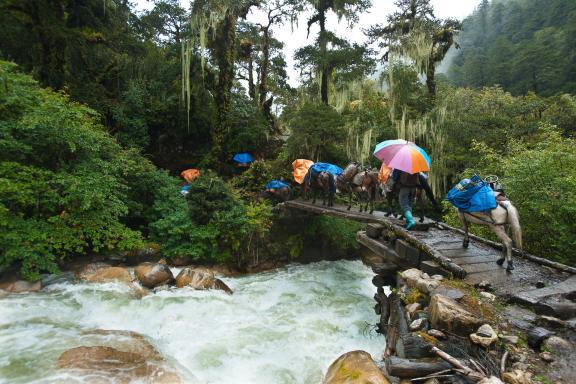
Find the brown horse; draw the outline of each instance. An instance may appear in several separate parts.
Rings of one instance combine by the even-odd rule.
[[[318,191],[323,192],[323,205],[326,205],[326,197],[328,200],[328,207],[333,207],[333,202],[334,194],[336,190],[336,186],[335,177],[331,173],[324,171],[318,173],[312,172],[310,169],[302,185],[302,192],[303,196],[307,196],[309,190],[311,190],[313,198],[312,204],[315,204]]]
[[[356,192],[360,202],[360,212],[364,211],[368,212],[368,207],[370,204],[370,214],[372,214],[374,210],[374,202],[376,197],[377,189],[379,185],[378,176],[378,172],[372,171],[367,169],[357,174],[354,178],[353,184],[359,186],[354,188],[354,192]],[[363,200],[365,202],[365,206],[363,209]]]
[[[359,163],[353,162],[348,165],[344,170],[343,173],[337,176],[336,181],[337,190],[341,193],[348,193],[349,203],[347,209],[350,210],[352,205],[352,196],[353,192],[358,192],[360,186],[353,184],[354,178],[361,171],[361,167]]]

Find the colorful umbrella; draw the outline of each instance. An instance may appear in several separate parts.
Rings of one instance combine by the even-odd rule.
[[[429,171],[430,165],[430,159],[428,155],[424,150],[413,143],[402,139],[396,140],[389,140],[379,143],[376,147],[373,155],[387,165],[388,167],[396,169],[412,174],[424,171]]]

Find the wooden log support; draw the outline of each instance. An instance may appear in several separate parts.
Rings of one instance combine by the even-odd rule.
[[[397,235],[397,237],[401,238],[418,248],[425,253],[442,267],[453,274],[455,277],[463,279],[467,273],[462,267],[455,263],[450,259],[446,257],[437,250],[422,242],[407,230],[403,228],[390,223],[385,223],[385,225]]]
[[[435,356],[431,351],[432,345],[424,340],[423,338],[417,335],[411,334],[408,334],[400,336],[403,346],[404,357],[410,359],[415,359],[431,357]]]
[[[408,322],[403,304],[401,299],[395,291],[388,297],[389,301],[389,308],[390,312],[386,337],[386,349],[383,356],[389,356],[395,353],[403,357],[403,345],[400,336],[404,335],[408,333]]]
[[[401,378],[413,378],[426,376],[452,368],[450,364],[442,360],[436,359],[427,359],[413,360],[401,358],[394,356],[388,356],[385,360],[386,369],[389,375]]]
[[[366,233],[368,237],[375,239],[377,239],[381,237],[384,226],[382,224],[376,223],[371,223],[366,225]]]
[[[380,313],[376,313],[380,315],[380,318],[378,328],[381,333],[384,333],[388,326],[389,315],[390,315],[389,299],[384,292],[377,292],[374,297],[378,304],[377,303]]]

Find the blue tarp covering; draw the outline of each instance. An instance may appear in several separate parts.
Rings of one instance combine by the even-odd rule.
[[[181,187],[181,194],[185,195],[189,193],[189,188],[190,190],[191,184],[189,183]]]
[[[478,212],[489,211],[497,207],[497,202],[492,190],[479,176],[475,175],[470,179],[465,179],[461,181],[447,193],[446,200],[462,211],[471,212]]]
[[[233,156],[233,160],[238,163],[249,163],[253,162],[253,156],[249,153],[243,152],[245,153],[238,153]]]
[[[337,176],[343,173],[343,169],[335,165],[327,163],[326,163],[319,162],[314,164],[310,167],[310,171],[313,173],[319,173],[323,171],[329,172],[330,173],[335,176]]]
[[[280,180],[272,180],[266,184],[266,189],[279,189],[284,188],[290,186],[287,183]]]

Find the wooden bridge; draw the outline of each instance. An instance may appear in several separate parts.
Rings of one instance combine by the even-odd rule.
[[[401,268],[418,268],[429,274],[439,274],[463,279],[467,283],[476,284],[487,280],[498,295],[523,304],[536,305],[553,297],[555,302],[570,301],[572,309],[576,304],[563,297],[576,291],[576,268],[568,266],[514,250],[515,270],[510,274],[506,273],[505,267],[498,266],[495,261],[502,256],[501,245],[497,243],[475,236],[470,235],[470,246],[466,249],[462,248],[463,235],[462,231],[442,223],[433,222],[428,219],[417,230],[409,231],[405,230],[403,221],[388,217],[383,212],[377,211],[372,214],[358,212],[356,207],[349,211],[343,206],[335,206],[331,208],[305,201],[295,200],[282,203],[282,209],[338,217],[368,224],[366,231],[360,231],[357,235],[357,240],[388,263],[392,263]]]

